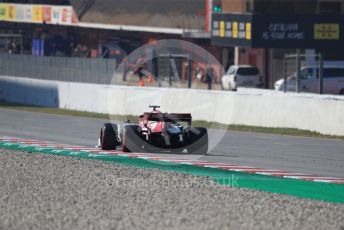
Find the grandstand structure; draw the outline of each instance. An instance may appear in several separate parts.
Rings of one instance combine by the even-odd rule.
[[[207,49],[216,56],[215,47],[211,47],[210,34],[206,27],[207,21],[207,7],[204,0],[177,0],[165,1],[162,5],[160,0],[118,0],[114,1],[108,0],[72,0],[68,1],[64,0],[50,0],[46,1],[38,0],[18,0],[12,1],[0,0],[0,34],[4,37],[5,34],[23,35],[23,45],[22,52],[31,52],[30,44],[34,38],[44,39],[46,41],[45,46],[49,46],[52,37],[60,37],[56,40],[71,42],[75,45],[82,42],[87,47],[92,50],[91,55],[93,57],[97,56],[96,51],[101,43],[106,42],[119,42],[131,44],[135,46],[139,46],[153,40],[175,38],[190,41]],[[61,21],[61,18],[69,17],[74,16],[68,21]],[[50,49],[48,48],[44,50],[45,55],[50,55]],[[46,14],[49,14],[49,18],[45,20]],[[47,6],[53,7],[49,10]],[[35,9],[40,6],[42,9]],[[69,15],[64,17],[64,13]],[[27,8],[31,5],[32,9]]]
[[[6,0],[0,0],[0,52],[5,53],[26,54],[40,56],[48,56],[94,58],[107,58],[116,59],[117,64],[122,62],[126,56],[136,49],[146,44],[154,44],[157,40],[170,39],[176,39],[191,42],[205,49],[219,60],[223,58],[222,48],[211,45],[209,25],[209,17],[210,13],[209,4],[210,0],[172,0],[161,2],[161,0],[64,0]],[[187,68],[183,60],[179,60],[176,65],[181,68]],[[151,72],[156,68],[153,63],[147,66]],[[180,69],[181,78],[185,79],[184,70]],[[218,69],[218,77],[215,81],[219,82],[220,72],[220,65]],[[227,52],[226,56],[233,55],[233,52]],[[195,79],[196,72],[192,73]]]

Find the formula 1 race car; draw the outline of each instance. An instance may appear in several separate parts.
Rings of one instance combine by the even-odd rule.
[[[101,129],[100,133],[99,144],[102,150],[114,150],[119,146],[123,152],[163,152],[165,151],[182,153],[186,149],[188,153],[197,154],[207,154],[208,148],[208,136],[207,129],[202,127],[191,127],[192,118],[191,114],[169,113],[163,113],[157,110],[161,106],[148,106],[154,109],[150,112],[146,112],[138,117],[138,123],[133,124],[128,121],[122,124],[105,123]]]

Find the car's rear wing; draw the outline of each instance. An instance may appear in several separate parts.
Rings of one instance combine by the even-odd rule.
[[[144,115],[144,119],[146,119],[150,121],[154,121],[169,122],[186,122],[190,124],[191,126],[192,118],[191,114],[173,113],[153,113],[145,112]]]

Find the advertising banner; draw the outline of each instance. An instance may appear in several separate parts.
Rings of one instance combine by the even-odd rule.
[[[76,14],[73,8],[69,6],[55,6],[41,5],[19,4],[10,4],[0,3],[0,20],[8,21],[12,21],[34,23],[40,23],[44,22],[48,24],[60,24],[69,25],[78,23],[78,19]]]
[[[314,37],[315,39],[330,40],[338,40],[340,36],[340,28],[339,24],[315,24],[314,27]]]
[[[51,23],[52,19],[52,11],[50,6],[46,6],[42,7],[42,21],[46,23]]]
[[[259,48],[308,48],[312,49],[323,48],[333,48],[344,47],[344,16],[320,15],[310,15],[306,17],[299,15],[281,16],[277,15],[243,14],[213,14],[212,43],[213,45],[246,47]]]
[[[44,21],[41,19],[43,19],[42,12],[42,6],[33,6],[32,9],[33,13],[32,14],[32,21],[35,22],[40,22]]]
[[[16,20],[16,6],[14,5],[8,5],[7,11],[7,15],[6,20],[7,20],[11,21]]]
[[[52,7],[51,12],[51,23],[55,24],[59,24],[60,22],[60,7]]]
[[[0,20],[5,20],[6,19],[7,11],[7,5],[4,4],[0,4]]]
[[[72,9],[69,7],[62,7],[61,10],[61,19],[60,23],[63,24],[71,24],[72,22]]]
[[[22,22],[20,21],[25,21],[25,9],[26,11],[25,5],[18,5],[20,4],[16,5],[16,21]]]
[[[32,16],[33,18],[32,14],[33,16],[32,6],[28,5],[24,5],[23,8],[24,6],[24,21],[27,22],[32,22]]]

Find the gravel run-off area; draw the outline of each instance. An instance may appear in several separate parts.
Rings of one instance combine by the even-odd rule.
[[[196,229],[333,229],[344,230],[344,205],[304,199],[283,195],[218,185],[208,178],[151,169],[136,168],[101,161],[59,156],[3,150],[0,149],[0,230],[21,229]]]

